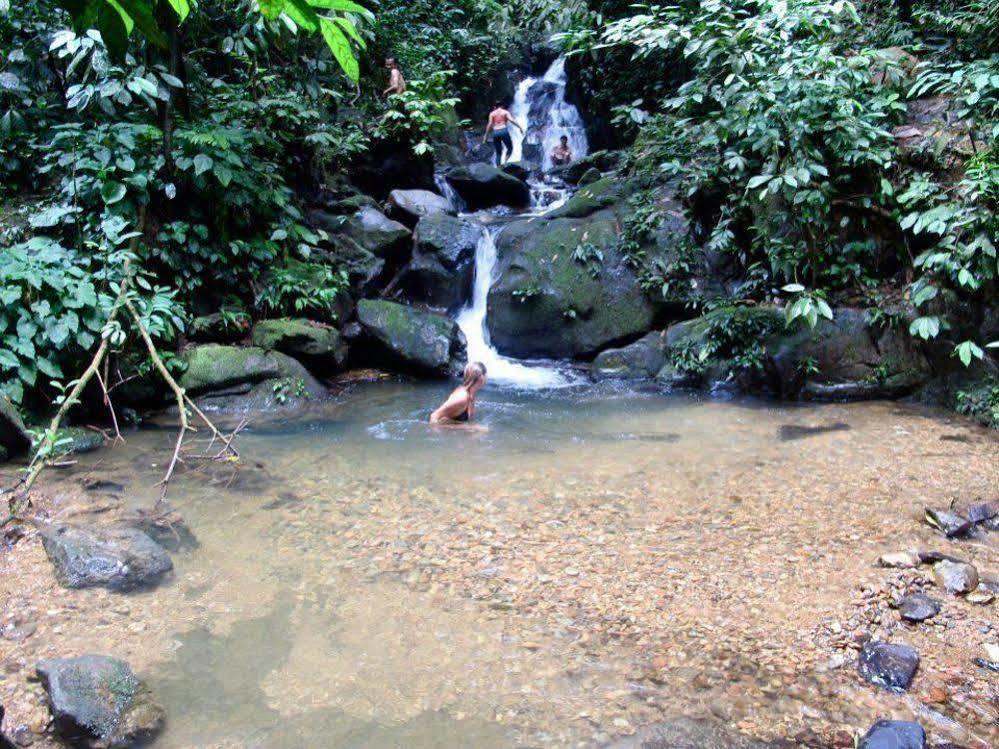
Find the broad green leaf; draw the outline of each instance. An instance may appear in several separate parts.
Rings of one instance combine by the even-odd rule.
[[[205,154],[198,154],[193,160],[195,175],[200,175],[212,168],[214,164],[213,159]]]
[[[330,50],[344,72],[352,82],[357,82],[359,77],[359,69],[358,62],[353,53],[350,42],[332,18],[320,17],[320,30]]]
[[[103,183],[100,190],[102,198],[107,205],[110,205],[118,202],[124,198],[127,192],[125,185],[121,183],[112,181],[108,181]]]
[[[178,15],[180,23],[184,22],[190,12],[190,5],[188,0],[168,0],[170,4]]]

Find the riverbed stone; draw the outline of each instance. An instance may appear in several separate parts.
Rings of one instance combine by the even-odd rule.
[[[906,721],[880,720],[871,726],[861,741],[859,749],[925,749],[926,743],[926,735],[924,730],[918,723]]]
[[[909,687],[918,669],[920,661],[917,651],[910,646],[870,640],[862,649],[858,663],[859,674],[867,681],[892,691],[904,691]]]
[[[420,373],[443,377],[451,374],[462,365],[465,355],[465,340],[456,323],[444,315],[416,309],[405,305],[383,300],[362,300],[358,305],[358,320],[374,344],[370,353],[380,363]]]
[[[463,218],[438,213],[421,219],[415,228],[413,258],[400,277],[400,287],[407,300],[446,309],[455,308],[470,300],[474,276],[476,249],[485,230],[481,225]]]
[[[878,558],[878,562],[879,566],[887,568],[906,569],[910,569],[918,567],[921,562],[920,558],[917,554],[909,552],[894,552],[884,554]]]
[[[665,331],[655,332],[655,331],[624,347],[608,349],[597,355],[591,367],[591,374],[597,379],[650,379],[662,370],[666,363]]]
[[[31,438],[19,413],[10,400],[0,394],[0,451],[10,458],[25,453],[30,449],[32,442]]]
[[[156,586],[174,567],[167,552],[139,529],[125,526],[87,526],[68,524],[55,524],[43,528],[40,533],[44,549],[53,565],[56,577],[63,586],[70,588],[103,587],[118,592]]]
[[[526,182],[489,164],[476,163],[468,166],[450,170],[445,177],[471,211],[490,208],[501,205],[517,208],[526,208],[530,202],[530,189]]]
[[[613,210],[604,210],[582,219],[521,220],[510,223],[497,236],[498,262],[488,300],[488,322],[492,341],[501,353],[517,357],[588,358],[609,347],[626,344],[651,331],[659,307],[643,290],[635,271],[617,248],[619,218]],[[589,260],[574,255],[581,246],[590,251]],[[592,254],[593,248],[599,248],[602,258]]]
[[[393,190],[389,195],[388,201],[389,211],[388,216],[413,230],[422,217],[449,213],[452,209],[446,198],[431,190]]]
[[[347,357],[347,347],[340,334],[335,328],[305,319],[295,319],[284,318],[261,321],[255,324],[252,334],[253,344],[267,351],[277,351],[302,360],[325,373],[335,371],[343,367]]]
[[[967,534],[972,528],[973,524],[967,519],[949,510],[925,508],[924,513],[924,518],[928,524],[941,532],[949,538],[959,537]]]
[[[941,611],[942,603],[922,593],[909,593],[898,601],[897,607],[901,617],[906,621],[918,623],[936,616]]]
[[[89,654],[75,657],[45,659],[36,663],[36,672],[46,692],[56,732],[71,745],[96,749],[120,749],[145,745],[161,731],[165,723],[165,712],[145,683],[136,676],[125,661],[110,656]]]
[[[265,385],[255,390],[258,397],[245,398],[243,404],[247,409],[268,407],[265,396],[268,390],[286,383],[289,392],[301,395],[302,399],[322,398],[327,391],[298,361],[278,351],[267,351],[259,347],[239,347],[207,344],[188,348],[182,355],[187,367],[178,383],[192,396],[206,396],[224,393],[228,396],[251,396],[255,386]],[[232,402],[226,407],[239,405]]]
[[[978,525],[987,523],[999,517],[999,503],[993,502],[971,504],[968,508],[966,514],[968,521],[973,524]]]
[[[935,564],[933,568],[937,583],[949,593],[957,595],[969,593],[977,588],[980,582],[978,571],[973,565],[967,563],[944,560]]]

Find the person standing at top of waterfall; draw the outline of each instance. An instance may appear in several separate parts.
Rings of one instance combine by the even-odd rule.
[[[389,71],[389,85],[382,94],[387,97],[394,94],[403,94],[406,90],[406,83],[395,57],[389,57],[385,59],[385,66]]]
[[[484,145],[492,132],[493,145],[495,152],[495,162],[497,167],[501,166],[505,160],[511,157],[513,150],[513,143],[509,128],[514,125],[522,134],[526,134],[523,127],[514,119],[512,115],[500,102],[496,102],[493,111],[489,114],[487,127],[482,140]]]
[[[431,414],[429,424],[439,426],[460,425],[473,419],[475,414],[475,401],[477,393],[486,384],[486,366],[480,362],[469,362],[465,368],[463,374],[462,384],[452,392],[448,399]]]
[[[567,166],[573,159],[574,154],[568,143],[568,135],[562,135],[558,144],[553,147],[551,154],[552,163],[554,167]]]

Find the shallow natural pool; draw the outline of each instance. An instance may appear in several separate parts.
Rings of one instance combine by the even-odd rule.
[[[301,420],[253,425],[239,436],[240,463],[193,466],[173,484],[169,498],[201,544],[175,554],[175,579],[157,591],[124,599],[102,591],[63,592],[40,576],[32,595],[63,617],[39,615],[39,632],[27,641],[25,659],[69,649],[123,655],[143,673],[166,706],[170,724],[156,747],[495,747],[611,744],[646,724],[692,716],[767,740],[812,733],[825,737],[861,729],[878,717],[917,715],[930,731],[966,742],[998,742],[996,683],[970,662],[985,643],[996,641],[995,609],[949,599],[939,623],[914,628],[895,621],[883,598],[916,573],[879,569],[873,562],[884,552],[932,546],[970,557],[984,571],[999,571],[996,539],[960,544],[941,540],[919,521],[923,506],[999,494],[996,436],[938,411],[890,403],[806,406],[668,396],[603,386],[528,393],[486,387],[478,408],[485,432],[429,429],[425,416],[448,391],[444,385],[382,382],[351,386],[336,402],[319,406]],[[51,481],[56,494],[95,476],[122,484],[125,503],[148,504],[172,444],[173,432],[150,430],[130,435],[126,445],[93,455]],[[924,657],[918,681],[905,697],[878,692],[855,678],[850,640],[859,631],[914,645]],[[948,698],[931,702],[925,695],[940,687]]]

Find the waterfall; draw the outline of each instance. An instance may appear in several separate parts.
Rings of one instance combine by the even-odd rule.
[[[512,136],[514,144],[511,160],[529,159],[539,161],[546,172],[552,168],[551,151],[563,135],[567,135],[569,145],[577,159],[588,154],[588,142],[582,117],[576,107],[565,100],[567,77],[565,70],[566,59],[560,56],[552,64],[541,79],[525,78],[517,87],[511,111],[518,123],[525,127],[526,135],[522,134],[515,127]],[[525,155],[525,150],[534,152]]]
[[[465,212],[466,207],[464,202],[447,179],[443,173],[438,172],[434,176],[436,186],[441,195],[447,200],[451,209],[457,213]]]
[[[480,361],[486,365],[489,379],[496,382],[534,389],[565,386],[572,383],[555,369],[538,366],[529,366],[501,355],[492,347],[486,322],[488,295],[492,284],[497,255],[495,240],[496,229],[487,227],[483,232],[476,249],[473,295],[471,303],[458,314],[457,323],[466,337],[468,361]]]

